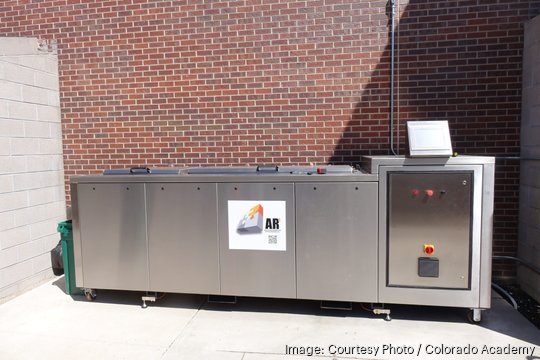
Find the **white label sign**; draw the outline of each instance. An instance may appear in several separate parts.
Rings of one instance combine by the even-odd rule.
[[[230,200],[228,203],[228,219],[229,249],[286,251],[286,201],[242,201]]]

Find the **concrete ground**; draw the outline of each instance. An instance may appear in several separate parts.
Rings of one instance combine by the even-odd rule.
[[[352,311],[321,310],[317,301],[307,301],[241,298],[236,305],[208,303],[204,296],[169,294],[145,309],[141,309],[140,292],[100,291],[95,302],[87,302],[83,296],[68,296],[64,294],[64,280],[61,276],[0,306],[0,359],[178,359],[269,360],[322,358],[331,359],[405,359],[409,358],[444,359],[540,359],[540,332],[505,301],[494,293],[492,309],[483,313],[483,322],[479,325],[468,324],[464,309],[391,305],[393,320],[389,322],[363,310],[356,303]],[[311,356],[285,355],[287,346],[309,355],[318,347],[322,354]],[[468,351],[477,354],[459,355]],[[505,354],[513,351],[522,354]]]

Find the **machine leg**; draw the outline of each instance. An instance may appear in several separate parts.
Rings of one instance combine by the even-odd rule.
[[[147,308],[146,300],[147,301],[155,302],[157,297],[157,295],[156,294],[152,295],[149,295],[148,293],[144,296],[142,296],[142,309]]]
[[[473,323],[479,323],[481,320],[481,315],[482,309],[476,308],[469,310],[469,312],[468,317],[470,322]]]
[[[374,314],[377,315],[381,314],[386,315],[385,320],[386,321],[390,321],[392,320],[390,316],[391,311],[390,309],[378,308],[374,308],[373,311]]]
[[[386,315],[385,320],[386,321],[390,321],[392,320],[390,316],[391,311],[390,309],[386,309],[384,308],[384,304],[379,304],[377,305],[381,307],[374,307],[374,306],[373,302],[370,307],[370,308],[365,307],[362,303],[361,306],[365,311],[373,312],[373,314],[378,315],[383,314],[381,315]]]

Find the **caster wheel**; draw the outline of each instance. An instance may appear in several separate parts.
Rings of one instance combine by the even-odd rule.
[[[85,297],[87,301],[94,301],[96,299],[97,295],[96,296],[95,292],[91,291],[85,291]]]

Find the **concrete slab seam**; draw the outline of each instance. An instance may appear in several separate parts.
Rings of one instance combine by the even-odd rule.
[[[162,353],[161,357],[162,359],[176,342],[178,340],[179,340],[184,333],[194,320],[195,318],[199,313],[202,308],[206,302],[206,300],[203,300],[199,305],[196,311],[195,312],[186,324],[180,331],[179,333],[167,347],[163,353]]]

